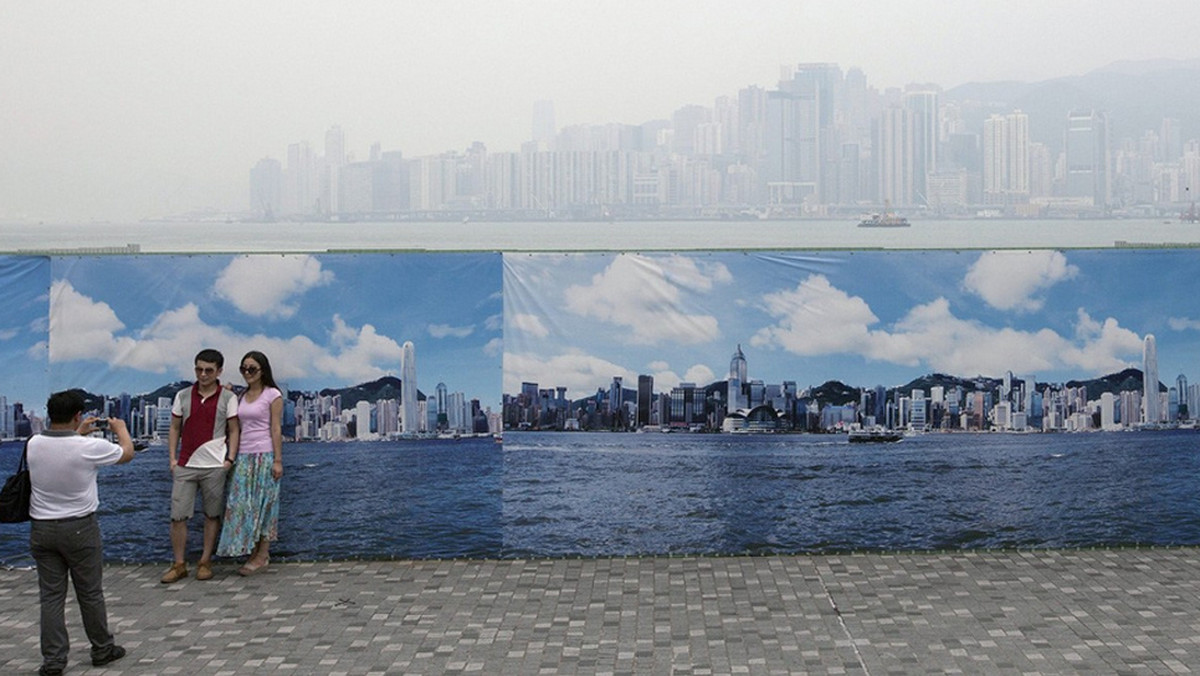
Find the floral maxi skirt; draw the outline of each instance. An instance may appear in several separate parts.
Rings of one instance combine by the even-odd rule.
[[[226,508],[217,554],[221,556],[238,556],[250,554],[261,539],[276,540],[279,508],[279,481],[272,476],[274,457],[271,453],[245,454],[239,456],[227,485]]]

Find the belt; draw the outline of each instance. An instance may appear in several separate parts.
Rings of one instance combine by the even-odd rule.
[[[33,521],[49,523],[59,523],[87,519],[91,518],[95,516],[95,511],[87,514],[78,516],[59,518],[46,519],[32,518],[30,519]]]

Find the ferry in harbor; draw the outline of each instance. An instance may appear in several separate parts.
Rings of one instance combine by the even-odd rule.
[[[873,213],[866,216],[858,223],[858,227],[909,227],[910,223],[905,217],[897,215],[893,213]]]
[[[901,441],[905,436],[901,431],[890,430],[877,426],[870,428],[859,428],[850,430],[848,434],[848,442],[853,443],[888,443]]]

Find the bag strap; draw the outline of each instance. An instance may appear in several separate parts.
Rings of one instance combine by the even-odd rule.
[[[33,435],[25,439],[23,451],[20,462],[18,468],[18,472],[27,471],[28,467],[27,462],[28,445]]]

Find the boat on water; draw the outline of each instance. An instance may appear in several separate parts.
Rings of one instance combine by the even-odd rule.
[[[897,215],[893,213],[873,213],[866,216],[858,223],[858,227],[909,227],[910,223],[905,217]]]
[[[857,429],[849,431],[847,440],[851,443],[877,443],[898,442],[904,438],[903,432],[878,428],[873,428],[869,429]]]

